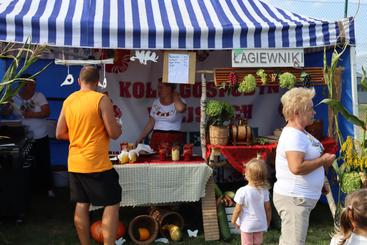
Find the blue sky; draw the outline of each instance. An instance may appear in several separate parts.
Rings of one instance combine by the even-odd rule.
[[[276,6],[300,14],[321,19],[332,20],[338,20],[344,18],[344,12],[345,0],[262,0]],[[367,64],[367,27],[366,23],[367,15],[367,0],[348,0],[348,16],[355,16],[356,41],[357,43],[356,49],[357,55],[357,63]]]

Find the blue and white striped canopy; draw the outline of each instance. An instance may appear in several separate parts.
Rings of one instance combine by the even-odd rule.
[[[259,0],[0,0],[0,40],[12,42],[23,42],[30,36],[32,43],[45,44],[62,47],[145,49],[220,49],[251,48],[278,48],[315,47],[333,45],[338,42],[340,36],[350,44],[355,44],[355,36],[353,19],[349,18],[338,21],[325,21],[307,17],[277,8]]]

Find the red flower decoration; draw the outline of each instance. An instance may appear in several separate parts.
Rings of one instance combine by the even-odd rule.
[[[128,64],[130,61],[130,57],[131,55],[130,50],[121,50],[119,49],[114,51],[114,63],[112,64],[107,64],[106,67],[106,72],[110,73],[114,72],[113,73],[125,72],[128,68]],[[104,50],[102,52],[101,59],[104,59],[109,58],[108,51]]]

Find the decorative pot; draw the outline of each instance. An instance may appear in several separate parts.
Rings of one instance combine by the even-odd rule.
[[[209,132],[210,144],[215,145],[227,145],[228,143],[229,127],[227,126],[218,126],[210,125],[209,128]]]

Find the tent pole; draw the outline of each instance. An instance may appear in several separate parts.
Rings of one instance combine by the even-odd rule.
[[[195,73],[201,74],[201,91],[200,110],[200,140],[201,144],[202,158],[206,160],[206,144],[207,146],[206,137],[206,132],[205,128],[206,120],[205,105],[207,97],[207,88],[206,84],[207,80],[206,79],[205,74],[211,74],[215,73],[211,70],[199,70]]]
[[[348,0],[345,0],[344,16],[344,18],[347,18],[348,14]]]

